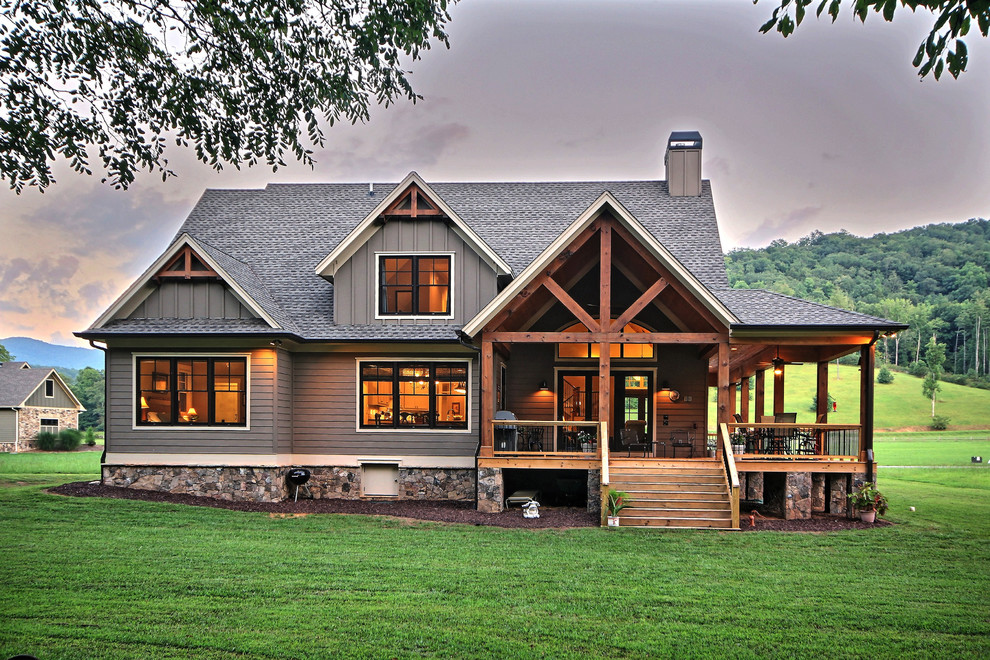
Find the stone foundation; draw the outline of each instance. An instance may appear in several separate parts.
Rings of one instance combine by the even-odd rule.
[[[825,489],[826,475],[823,473],[812,473],[812,486],[811,490],[812,512],[821,513],[825,511]]]
[[[592,514],[597,516],[601,516],[601,474],[600,470],[588,470],[587,489],[587,511]]]
[[[284,479],[289,467],[222,467],[156,466],[109,466],[103,466],[103,484],[108,485],[176,493],[238,501],[278,501],[295,496],[295,487],[290,487]],[[474,470],[469,468],[399,468],[399,499],[438,500],[473,500],[475,495]],[[306,485],[313,498],[361,499],[361,467],[308,467],[312,475]],[[304,497],[307,491],[300,487],[300,496]]]
[[[810,519],[812,510],[812,482],[811,473],[805,472],[788,472],[786,476],[786,488],[784,504],[784,518],[788,520],[797,519]]]
[[[505,494],[503,474],[501,468],[479,468],[478,472],[477,501],[477,507],[479,511],[487,513],[499,513],[503,511],[504,507]]]
[[[750,500],[764,500],[764,474],[761,472],[748,472],[746,475],[746,495],[745,499]]]
[[[828,495],[828,512],[835,515],[850,515],[847,494],[849,491],[849,475],[845,474],[837,474],[835,475],[828,475],[827,483]]]
[[[75,430],[78,425],[78,413],[75,409],[55,408],[37,408],[25,407],[18,410],[18,443],[16,448],[10,451],[25,451],[37,448],[36,436],[41,430],[40,420],[44,418],[49,419],[53,418],[59,420],[59,431],[70,428]]]
[[[0,442],[0,453],[12,453],[16,451],[17,447],[16,443],[12,442]]]

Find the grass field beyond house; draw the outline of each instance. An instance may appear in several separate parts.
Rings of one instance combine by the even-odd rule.
[[[321,515],[293,518],[137,501],[67,498],[45,493],[33,479],[51,483],[72,480],[76,469],[93,478],[99,453],[80,465],[75,454],[0,456],[0,543],[6,559],[0,566],[0,658],[22,653],[49,658],[587,657],[987,657],[990,653],[990,573],[990,471],[983,469],[880,469],[880,484],[891,500],[891,528],[826,534],[741,533],[597,529],[525,531],[358,516]]]

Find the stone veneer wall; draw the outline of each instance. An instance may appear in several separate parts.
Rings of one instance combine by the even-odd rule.
[[[38,448],[35,437],[40,430],[40,418],[57,418],[59,422],[59,431],[69,428],[75,429],[78,425],[78,411],[74,409],[58,408],[43,408],[25,407],[18,410],[18,446],[17,451],[24,451]]]
[[[784,473],[784,509],[783,514],[786,519],[806,519],[811,517],[812,512],[824,512],[851,517],[858,515],[848,504],[847,494],[854,488],[862,485],[865,476],[861,474],[832,474],[801,472]],[[763,500],[766,504],[770,498],[764,491],[764,474],[760,472],[740,473],[740,499]],[[742,486],[745,483],[745,498]]]
[[[478,473],[477,507],[479,511],[486,513],[500,513],[504,508],[505,495],[503,474],[501,468],[479,468]]]
[[[601,489],[601,470],[588,470],[587,489],[587,511],[592,514],[597,516],[601,515],[602,496]]]
[[[296,490],[285,482],[285,474],[291,467],[159,466],[125,466],[105,465],[103,469],[103,484],[108,485],[185,494],[237,501],[280,501],[294,496]],[[474,470],[446,468],[399,468],[399,499],[444,500],[473,500],[475,493]],[[313,498],[361,499],[361,467],[345,467],[322,466],[306,468],[313,473],[307,485]],[[300,488],[300,496],[305,496],[305,489]]]

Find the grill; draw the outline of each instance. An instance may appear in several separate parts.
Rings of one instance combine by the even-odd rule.
[[[299,489],[301,486],[305,491],[306,496],[312,499],[312,495],[306,483],[311,479],[311,473],[308,469],[302,468],[291,468],[286,474],[286,480],[289,486],[295,486],[295,494],[294,501],[298,501]]]

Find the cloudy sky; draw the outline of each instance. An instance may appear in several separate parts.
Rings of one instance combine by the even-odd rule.
[[[712,180],[724,248],[765,245],[775,238],[794,240],[816,229],[868,235],[936,222],[957,222],[990,214],[990,42],[970,37],[970,71],[957,80],[919,81],[910,61],[930,27],[930,16],[900,13],[891,25],[872,15],[864,27],[845,12],[835,25],[810,19],[789,39],[757,32],[773,5],[742,0],[668,2],[549,0],[465,0],[451,9],[450,49],[435,48],[413,67],[412,82],[425,100],[374,112],[369,125],[335,127],[314,171],[297,165],[275,173],[263,168],[216,173],[183,153],[170,156],[178,177],[165,182],[149,174],[126,192],[113,191],[90,179],[60,168],[58,182],[47,193],[0,191],[0,337],[24,335],[73,345],[72,331],[86,328],[165,247],[205,187],[248,188],[279,182],[399,180],[413,168],[429,181],[631,179],[663,178],[662,153],[670,131],[698,129],[704,137],[703,176]]]

